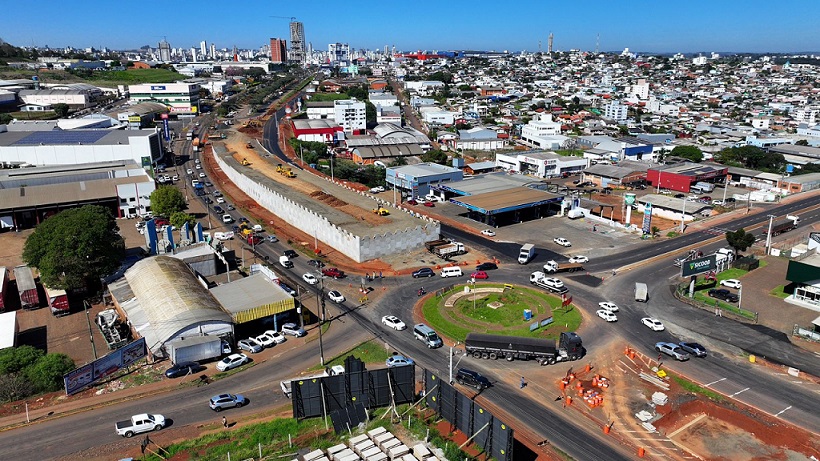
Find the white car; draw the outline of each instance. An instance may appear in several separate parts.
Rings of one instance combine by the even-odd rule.
[[[174,175],[172,178],[173,181],[175,182],[179,180],[179,175]]]
[[[383,316],[381,321],[384,325],[394,329],[398,331],[405,330],[406,328],[406,324],[395,316],[391,315],[386,315],[388,316]]]
[[[393,355],[386,360],[386,364],[388,368],[412,365],[414,364],[414,361],[410,358],[399,355]]]
[[[225,371],[241,366],[249,361],[247,355],[243,354],[232,354],[218,362],[216,366],[217,370],[221,371]]]
[[[286,340],[285,336],[281,333],[273,330],[268,330],[264,332],[264,334],[272,338],[275,344],[280,344],[285,342]]]
[[[345,297],[339,291],[333,290],[329,292],[328,293],[328,297],[333,301],[337,303],[341,303],[345,301]]]
[[[596,313],[599,317],[607,321],[608,322],[613,322],[617,321],[617,316],[611,312],[607,311],[608,310],[600,309],[602,310],[597,310]]]
[[[497,234],[493,231],[489,229],[486,229],[481,231],[481,234],[489,237],[493,237]]]
[[[740,281],[736,279],[728,279],[720,281],[720,286],[725,286],[731,288],[739,289],[743,286],[742,285]]]
[[[193,174],[193,170],[189,168],[188,170],[187,168],[187,173],[188,175],[192,175]]]
[[[225,203],[225,199],[223,197],[219,197],[216,199],[216,203],[221,204]]]
[[[195,169],[200,170],[202,168],[201,164],[196,164]]]
[[[255,338],[256,342],[257,342],[266,348],[274,346],[276,343],[273,337],[267,333],[263,333]]]
[[[660,320],[653,318],[642,318],[641,320],[642,324],[646,326],[654,331],[663,331],[665,328],[663,324]]]
[[[305,273],[302,277],[305,282],[311,285],[315,285],[318,283],[318,279],[312,274],[308,273]]]
[[[569,262],[572,263],[587,263],[589,262],[589,258],[583,255],[576,255],[576,256],[569,258]]]
[[[380,193],[385,191],[384,187],[380,186],[378,186],[370,189],[370,192],[373,193]]]
[[[554,288],[560,288],[564,287],[564,286],[563,282],[559,279],[555,278],[543,278],[542,283]]]
[[[206,178],[206,176],[204,172],[200,172],[199,174],[199,178]]]
[[[599,302],[599,306],[600,308],[609,312],[617,312],[619,311],[619,307],[615,304],[610,302]]]
[[[712,200],[712,205],[724,205],[724,202],[722,200],[716,199],[717,200]]]
[[[553,239],[554,243],[566,247],[570,247],[571,245],[570,241],[564,238],[559,238],[557,237]]]

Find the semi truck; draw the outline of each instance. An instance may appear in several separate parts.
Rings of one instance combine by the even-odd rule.
[[[586,354],[580,336],[573,332],[561,332],[557,347],[554,340],[512,336],[505,336],[477,333],[467,333],[465,341],[466,354],[475,358],[495,360],[503,358],[509,361],[518,360],[537,360],[542,365],[549,365],[559,362],[578,360]]]
[[[581,271],[583,268],[582,264],[578,263],[571,263],[567,262],[563,263],[558,263],[552,260],[544,264],[543,268],[546,273],[569,272]]]
[[[292,381],[308,381],[313,379],[344,374],[346,369],[341,365],[335,365],[321,373],[304,377],[300,377],[286,380],[280,382],[280,387],[286,397],[291,399],[292,393]]]
[[[780,221],[774,223],[771,228],[771,235],[775,236],[785,232],[791,231],[797,227],[796,221],[791,219],[788,219]],[[764,226],[763,236],[765,239],[769,230]]]
[[[21,303],[21,307],[24,309],[34,309],[39,308],[39,298],[36,283],[32,271],[28,266],[22,265],[14,268],[14,274]]]
[[[568,292],[568,290],[564,284],[558,279],[546,276],[546,274],[540,271],[535,271],[530,276],[530,283],[554,293],[561,294]]]
[[[5,267],[0,267],[0,311],[5,311],[8,299],[9,270]]]
[[[635,285],[635,300],[641,302],[647,302],[648,298],[648,288],[645,283],[637,282]]]
[[[165,347],[173,364],[195,361],[200,362],[217,358],[222,355],[223,345],[223,340],[216,336],[195,336],[191,337],[186,337],[176,340],[168,342]]]
[[[66,315],[70,313],[70,309],[67,294],[65,290],[46,287],[44,286],[49,306],[53,315],[58,316]]]
[[[519,264],[525,264],[529,262],[533,258],[535,254],[535,246],[529,243],[522,246],[519,252],[518,261]]]
[[[448,244],[452,243],[448,240],[444,239],[436,239],[438,240],[428,241],[430,242],[425,242],[425,247],[427,250],[432,252],[435,247]]]
[[[454,242],[446,245],[441,245],[434,248],[431,251],[438,256],[444,259],[454,256],[464,254],[466,253],[466,249],[462,243]]]

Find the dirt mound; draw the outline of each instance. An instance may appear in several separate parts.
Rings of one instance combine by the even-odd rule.
[[[348,203],[344,201],[322,191],[315,191],[309,194],[309,196],[315,199],[323,202],[335,208],[339,208],[348,205]]]

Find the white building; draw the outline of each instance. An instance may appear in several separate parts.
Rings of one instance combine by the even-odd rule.
[[[345,132],[352,132],[366,130],[366,107],[364,102],[353,99],[349,100],[338,100],[334,101],[334,118],[337,124],[343,127]]]
[[[454,124],[457,113],[443,110],[441,110],[437,107],[431,106],[428,111],[426,107],[420,111],[423,121],[429,124],[448,125]]]
[[[97,98],[101,93],[99,89],[95,88],[97,96],[87,89],[59,89],[37,90],[21,90],[18,95],[22,101],[27,104],[33,104],[45,106],[52,106],[55,104],[66,104],[73,109],[80,109],[93,106]]]
[[[649,95],[649,85],[645,79],[639,79],[637,84],[631,86],[628,92],[628,96],[634,96],[642,100],[648,99]]]
[[[499,138],[496,131],[480,127],[476,127],[468,130],[459,130],[459,139],[457,139],[452,147],[463,150],[480,150],[487,151],[496,150],[504,148],[506,144],[506,140]]]
[[[377,115],[377,123],[391,123],[396,125],[401,126],[402,122],[401,109],[397,106],[389,106],[385,107],[376,107]]]
[[[191,83],[164,83],[162,84],[141,84],[129,86],[130,100],[131,104],[135,104],[147,101],[159,102],[167,105],[172,113],[185,114],[195,114],[199,113],[199,92],[200,88],[199,84]]]
[[[545,142],[545,138],[549,138],[560,135],[561,131],[561,123],[552,120],[552,114],[542,113],[536,119],[532,120],[522,128],[521,139],[524,142],[534,147],[538,147]]]
[[[604,109],[604,118],[610,119],[619,122],[625,122],[627,118],[628,114],[628,110],[627,106],[623,105],[618,101],[614,101],[606,105]]]
[[[505,170],[535,176],[541,178],[557,177],[561,176],[565,173],[572,173],[581,171],[589,166],[589,159],[578,157],[562,156],[552,152],[547,152],[531,151],[531,152],[519,154],[496,154],[496,166]]]
[[[398,98],[394,95],[390,93],[373,93],[368,96],[370,101],[376,108],[394,106],[399,106]]]
[[[788,115],[792,116],[797,123],[805,123],[811,125],[815,124],[817,120],[818,112],[818,108],[814,106],[809,106],[807,107],[802,107],[795,110]]]

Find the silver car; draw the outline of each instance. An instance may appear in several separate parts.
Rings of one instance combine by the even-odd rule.
[[[655,346],[655,350],[670,356],[680,361],[685,361],[690,359],[690,355],[679,346],[677,344],[665,342],[658,342]]]

